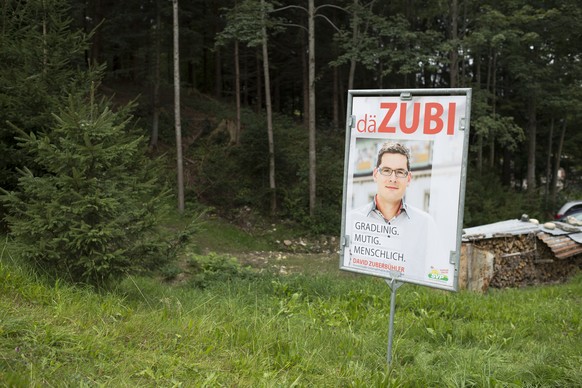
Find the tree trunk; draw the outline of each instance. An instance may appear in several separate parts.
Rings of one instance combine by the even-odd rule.
[[[463,55],[460,62],[461,68],[461,79],[459,85],[463,88],[466,84],[466,63],[465,59],[466,53],[464,48],[461,43],[462,51]],[[468,31],[467,23],[468,25],[467,8],[467,0],[463,0],[462,4],[463,10],[463,21],[461,39],[464,39],[467,29]]]
[[[152,129],[150,141],[150,148],[157,148],[159,133],[160,100],[160,85],[161,81],[160,78],[161,56],[161,23],[160,0],[156,0],[156,27],[154,35],[155,58],[154,59],[154,73],[153,77],[154,81],[153,90],[153,116]]]
[[[477,137],[477,170],[479,174],[480,175],[481,175],[483,168],[483,148],[484,138],[482,134],[478,134]]]
[[[529,96],[527,103],[527,111],[528,121],[527,125],[528,139],[528,152],[527,175],[527,192],[533,192],[536,188],[536,172],[535,168],[536,156],[535,152],[536,148],[537,123],[536,122],[536,100],[535,96]]]
[[[303,103],[303,125],[308,131],[309,125],[309,75],[308,52],[307,54],[308,49],[305,45],[305,39],[302,39],[302,48],[303,48],[301,57],[302,63],[302,81]],[[304,37],[305,35],[302,29],[302,36]]]
[[[550,198],[551,204],[555,205],[557,191],[558,185],[558,175],[560,167],[560,162],[563,145],[564,144],[567,122],[565,119],[562,124],[562,128],[559,141],[557,147],[554,157],[554,167],[552,177],[551,191]]]
[[[173,21],[174,67],[174,108],[175,122],[176,144],[177,173],[178,195],[178,209],[179,213],[184,213],[184,187],[183,168],[182,145],[181,136],[180,89],[179,42],[179,29],[178,6],[178,0],[173,0]]]
[[[311,217],[315,214],[316,198],[316,131],[315,108],[315,46],[314,23],[315,11],[314,0],[309,0],[308,13],[309,62],[309,213]]]
[[[480,176],[482,172],[483,160],[483,135],[478,133],[477,138],[478,138],[477,143],[477,170]],[[480,89],[481,87],[481,64],[480,55],[476,55],[475,65],[475,69],[477,84]]]
[[[251,79],[249,65],[249,55],[243,55],[243,65],[241,81],[243,81],[242,86],[242,98],[241,104],[244,104],[246,106],[250,106],[249,91],[251,84]],[[248,52],[245,49],[245,44],[242,47],[243,52]],[[241,48],[239,45],[239,52]],[[240,52],[239,55],[240,58]]]
[[[340,125],[345,128],[346,122],[345,124],[346,112],[347,107],[346,104],[347,94],[342,92],[340,92],[346,90],[344,83],[344,79],[342,76],[341,68],[337,70],[339,71],[338,78],[338,85],[339,91],[340,91],[338,95],[339,101],[339,105]]]
[[[263,20],[262,27],[262,41],[263,63],[265,90],[265,104],[267,112],[267,128],[268,136],[269,158],[269,180],[271,195],[271,215],[275,215],[277,209],[275,177],[275,164],[274,143],[273,128],[272,115],[269,68],[268,45],[265,20]],[[264,7],[264,0],[260,0],[263,7]]]
[[[215,49],[215,73],[214,94],[217,99],[222,98],[222,60],[221,51],[220,47]]]
[[[93,21],[90,27],[87,32],[94,30],[94,33],[90,47],[89,62],[90,65],[94,65],[99,64],[101,60],[100,55],[101,55],[102,41],[102,28],[94,29],[98,25],[103,22],[102,0],[93,0],[93,13],[89,19]]]
[[[497,68],[496,65],[497,53],[498,52],[494,51],[493,56],[492,72],[491,85],[491,102],[493,118],[495,120],[497,120],[496,109],[496,72]],[[489,138],[489,166],[492,170],[495,165],[495,143],[496,135],[495,131],[490,131]]]
[[[332,108],[333,114],[332,123],[335,130],[339,129],[339,99],[339,70],[337,66],[334,66],[332,70],[333,72],[333,85]]]
[[[259,114],[261,110],[263,105],[263,77],[261,77],[261,73],[263,73],[263,71],[261,71],[261,60],[259,51],[257,49],[256,56],[256,66],[257,84],[257,88],[256,107],[255,111]]]
[[[236,145],[240,145],[241,129],[241,107],[240,84],[240,67],[239,46],[238,41],[234,41],[235,77],[235,89],[236,111],[236,129],[234,139],[232,139]]]
[[[512,163],[511,163],[513,156],[513,154],[509,149],[505,148],[503,150],[502,177],[502,184],[508,187],[511,185],[512,181],[512,166],[511,168]]]
[[[551,159],[553,146],[552,144],[553,140],[554,122],[554,118],[551,118],[550,129],[548,139],[547,150],[546,171],[545,188],[544,193],[546,204],[548,204],[550,190],[551,178],[552,169],[551,167],[552,157]]]
[[[451,65],[450,66],[450,88],[456,88],[458,84],[458,46],[457,42],[458,38],[458,0],[452,0],[451,5],[451,39],[453,44],[453,48],[451,49],[450,56]]]
[[[47,19],[46,21],[47,15],[46,5],[43,0],[43,6],[42,13],[43,11],[42,21],[43,51],[43,55],[42,64],[43,62],[42,71],[43,75],[46,75],[47,71],[48,59],[48,55],[47,32]]]
[[[352,43],[354,46],[357,44],[358,34],[358,26],[359,20],[357,14],[357,10],[358,0],[354,0],[354,10],[352,30]],[[348,82],[348,90],[352,90],[354,86],[354,82],[356,65],[356,58],[352,57],[350,61],[350,66]]]

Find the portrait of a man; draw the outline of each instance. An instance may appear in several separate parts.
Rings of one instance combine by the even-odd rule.
[[[349,253],[352,263],[408,275],[412,277],[421,276],[431,268],[425,268],[427,259],[432,255],[446,255],[445,251],[439,247],[438,229],[434,220],[430,214],[406,202],[406,193],[413,179],[410,150],[403,144],[396,142],[384,142],[379,149],[372,174],[376,192],[371,201],[365,205],[353,210],[350,214],[352,233],[351,249]]]

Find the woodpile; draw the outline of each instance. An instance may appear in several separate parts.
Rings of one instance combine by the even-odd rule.
[[[484,291],[489,287],[501,288],[512,287],[518,287],[535,284],[565,281],[582,267],[582,254],[561,258],[557,258],[555,254],[536,232],[524,234],[497,234],[489,238],[476,238],[463,242],[465,255],[461,257],[461,261],[471,261],[470,267],[491,266],[491,263],[486,263],[476,258],[472,252],[477,251],[490,253],[493,261],[492,271],[481,271],[485,276],[481,279],[477,279],[479,284],[472,287],[468,286],[464,288]],[[461,272],[460,277],[464,277]]]

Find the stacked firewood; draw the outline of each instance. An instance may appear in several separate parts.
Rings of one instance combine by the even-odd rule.
[[[493,276],[489,284],[490,287],[500,288],[513,287],[544,283],[560,282],[566,280],[582,266],[582,254],[563,259],[557,259],[549,247],[533,233],[520,235],[502,234],[495,235],[491,238],[470,241],[475,247],[489,252],[494,255],[494,265]]]

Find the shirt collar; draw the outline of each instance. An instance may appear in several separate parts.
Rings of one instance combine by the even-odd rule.
[[[400,208],[398,212],[394,218],[398,217],[399,215],[403,213],[410,219],[410,215],[408,211],[408,206],[405,202],[403,198],[401,201]],[[370,210],[368,214],[373,211],[376,212],[381,215],[381,213],[377,207],[377,194],[376,194],[371,204]]]

